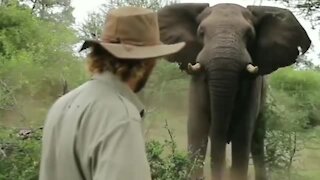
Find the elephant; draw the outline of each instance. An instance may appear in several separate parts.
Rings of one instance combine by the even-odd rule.
[[[167,5],[157,11],[161,42],[168,44],[182,42],[186,42],[185,46],[180,52],[166,57],[167,61],[178,64],[180,69],[190,76],[189,104],[187,130],[188,138],[188,150],[193,161],[200,156],[200,161],[204,162],[209,139],[211,143],[210,151],[211,177],[215,180],[226,179],[226,145],[231,143],[231,155],[230,180],[248,180],[248,166],[251,152],[253,160],[256,180],[268,180],[264,154],[264,144],[266,129],[266,122],[262,118],[265,105],[267,81],[266,77],[277,70],[295,64],[299,56],[306,53],[310,47],[311,41],[307,33],[291,11],[283,8],[268,6],[243,6],[231,3],[222,3],[211,6],[207,3],[177,3],[175,4]],[[194,172],[191,179],[203,179],[203,168],[199,167]]]

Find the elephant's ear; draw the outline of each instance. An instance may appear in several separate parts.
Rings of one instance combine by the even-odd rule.
[[[267,74],[271,73],[279,68],[291,65],[295,63],[298,56],[305,53],[309,48],[311,44],[311,41],[306,32],[294,15],[289,10],[275,7],[261,6],[248,6],[247,8],[251,11],[254,17],[255,17],[254,24],[256,31],[256,41],[255,47],[252,53],[253,61],[257,66],[258,64],[260,74]]]
[[[158,16],[161,40],[163,43],[170,44],[184,41],[186,44],[184,48],[179,52],[167,57],[168,62],[177,62],[179,65],[181,70],[186,70],[188,63],[195,63],[198,54],[201,50],[203,46],[201,42],[197,39],[197,30],[199,23],[197,20],[198,15],[207,7],[209,7],[209,3],[181,3],[177,4],[169,5],[163,8],[158,11]]]

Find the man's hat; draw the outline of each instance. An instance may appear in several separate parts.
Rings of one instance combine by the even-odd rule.
[[[143,8],[135,7],[122,7],[117,9],[113,10],[108,13],[102,35],[101,40],[85,40],[80,51],[88,48],[96,44],[100,45],[114,56],[118,58],[125,59],[140,59],[155,58],[164,56],[175,53],[182,49],[186,43],[182,42],[168,45],[161,42],[157,14],[151,10]]]

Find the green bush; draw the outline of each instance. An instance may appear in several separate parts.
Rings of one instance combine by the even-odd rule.
[[[193,163],[190,161],[188,159],[187,153],[176,151],[169,154],[165,156],[165,149],[171,147],[171,146],[169,142],[162,143],[161,142],[152,140],[154,141],[150,141],[146,144],[148,156],[148,161],[149,159],[151,169],[152,177],[153,180],[186,180],[190,173],[190,171],[193,167]]]
[[[68,82],[68,88],[71,89],[87,79],[84,69],[83,63],[80,58],[76,57],[72,45],[77,42],[76,34],[71,28],[59,23],[41,19],[33,14],[31,9],[20,6],[18,4],[7,6],[1,4],[0,9],[0,105],[0,110],[1,124],[9,125],[28,125],[32,124],[41,125],[45,116],[46,111],[55,99],[62,94],[64,82]]]
[[[188,179],[194,169],[198,167],[203,166],[200,161],[196,161],[200,158],[196,158],[195,161],[191,161],[188,157],[188,153],[184,151],[179,151],[177,148],[176,142],[174,138],[173,132],[169,128],[167,122],[165,127],[164,127],[167,131],[169,135],[170,139],[165,139],[163,143],[158,141],[152,140],[146,143],[147,154],[148,156],[148,160],[150,164],[152,177],[153,180],[184,180]]]
[[[305,130],[319,125],[320,119],[319,109],[320,109],[320,81],[320,73],[312,70],[295,70],[291,68],[285,68],[278,71],[271,76],[269,80],[270,85],[268,89],[266,108],[264,118],[267,124],[267,130],[265,142],[266,153],[268,168],[271,173],[272,179],[297,179],[301,178],[297,173],[293,171],[293,165],[298,158],[298,154],[305,149],[305,143],[309,141],[304,135],[307,131]]]
[[[40,151],[41,131],[35,130],[28,130],[10,129],[0,128],[0,180],[38,180],[38,172],[40,156]]]
[[[295,70],[291,68],[285,68],[280,70],[279,70],[271,76],[270,81],[270,85],[273,92],[274,97],[277,101],[278,104],[280,104],[286,108],[287,112],[286,114],[289,115],[289,113],[293,115],[292,119],[296,119],[304,128],[308,128],[320,125],[320,72],[313,70]]]

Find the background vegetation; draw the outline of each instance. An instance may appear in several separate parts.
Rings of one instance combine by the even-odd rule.
[[[88,79],[84,66],[84,59],[74,50],[74,45],[84,38],[98,38],[101,33],[101,27],[104,21],[104,14],[113,8],[125,5],[131,5],[147,7],[155,10],[164,5],[176,1],[162,0],[133,0],[109,1],[98,11],[89,14],[87,20],[77,29],[72,28],[74,21],[70,0],[0,0],[0,180],[22,180],[37,179],[41,145],[41,129],[48,109],[55,99]],[[266,151],[268,166],[272,179],[285,179],[316,180],[320,179],[320,127],[320,68],[312,63],[309,59],[303,57],[297,65],[280,70],[268,77],[269,87],[266,118],[268,123],[268,130],[266,142]],[[185,179],[198,162],[188,162],[186,151],[186,115],[188,104],[188,87],[189,77],[179,71],[176,65],[160,60],[147,86],[140,95],[148,107],[146,121],[146,132],[148,156],[152,171],[153,178],[158,180]],[[316,26],[318,21],[319,1],[313,0],[304,1],[283,1],[286,5],[296,8],[312,21]],[[207,171],[208,164],[204,164]]]

